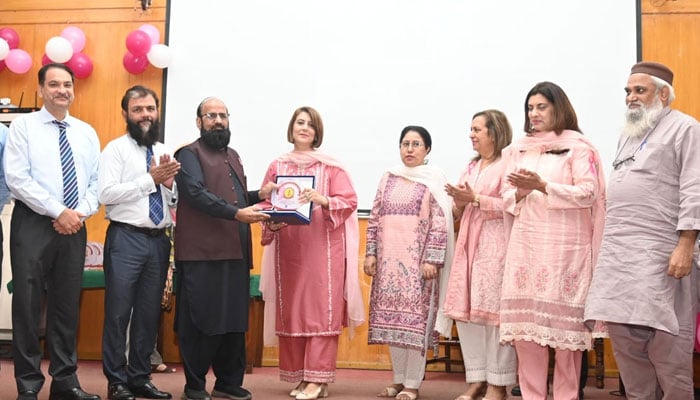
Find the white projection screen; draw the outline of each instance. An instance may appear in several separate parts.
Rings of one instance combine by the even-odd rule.
[[[638,0],[461,0],[277,0],[255,1],[223,0],[169,0],[168,44],[173,54],[164,91],[165,141],[173,149],[198,138],[194,110],[203,98],[216,95],[228,105],[231,116],[232,146],[241,154],[251,190],[259,187],[269,162],[292,147],[286,140],[286,128],[294,108],[305,105],[318,109],[324,121],[325,135],[321,150],[337,157],[347,166],[359,196],[359,209],[370,209],[382,172],[399,162],[399,133],[405,125],[423,125],[434,138],[429,163],[443,168],[453,183],[474,154],[467,134],[473,113],[494,107],[507,113],[516,138],[523,135],[525,95],[537,81],[554,81],[566,91],[577,112],[581,129],[598,145],[608,174],[624,117],[624,87],[631,67],[638,58]]]

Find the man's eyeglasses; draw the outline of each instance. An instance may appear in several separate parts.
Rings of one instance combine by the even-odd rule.
[[[403,141],[405,142],[401,142],[400,146],[405,149],[407,149],[410,147],[416,148],[416,149],[421,147],[424,145],[420,142],[416,141],[411,142],[407,141]]]
[[[630,156],[621,160],[615,160],[612,165],[615,170],[617,170],[621,168],[621,166],[629,162],[634,162],[635,160],[634,154]]]
[[[210,120],[216,120],[217,117],[221,119],[222,120],[226,120],[228,119],[230,114],[226,113],[216,113],[212,112],[210,113],[206,113],[201,116],[204,117]]]

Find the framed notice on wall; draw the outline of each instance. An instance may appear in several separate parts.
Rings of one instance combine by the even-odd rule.
[[[315,176],[277,176],[276,181],[278,186],[277,190],[272,192],[271,197],[272,208],[260,211],[269,215],[272,221],[278,223],[283,222],[292,225],[298,225],[309,224],[311,221],[312,202],[303,203],[300,199],[300,195],[305,188],[315,188]]]

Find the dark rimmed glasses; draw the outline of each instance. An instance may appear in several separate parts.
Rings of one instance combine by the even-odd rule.
[[[629,162],[634,162],[635,160],[634,154],[630,156],[625,158],[621,160],[617,160],[613,161],[612,165],[615,170],[620,170],[621,166]]]

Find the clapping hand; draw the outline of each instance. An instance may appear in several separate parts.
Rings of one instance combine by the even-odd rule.
[[[521,168],[507,175],[507,181],[520,190],[527,192],[522,194],[526,195],[533,190],[537,190],[546,193],[546,183],[536,172]]]
[[[167,154],[160,155],[160,163],[156,165],[154,157],[151,161],[149,172],[153,180],[156,185],[162,184],[169,189],[172,189],[172,186],[175,175],[180,171],[180,164],[177,160],[173,159]]]
[[[448,183],[444,187],[447,194],[452,197],[454,202],[457,207],[463,208],[468,204],[474,201],[475,197],[475,193],[468,183],[466,182],[463,184],[459,184],[455,186]]]

